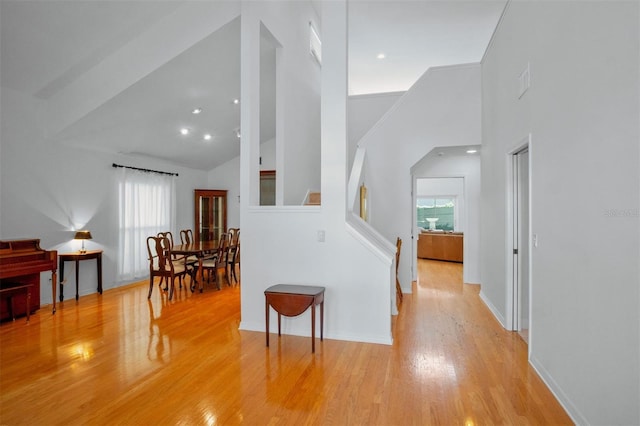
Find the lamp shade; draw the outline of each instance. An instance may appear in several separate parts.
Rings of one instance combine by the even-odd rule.
[[[77,231],[74,237],[74,239],[82,240],[87,239],[92,239],[92,235],[91,235],[90,231],[84,230],[80,231]]]

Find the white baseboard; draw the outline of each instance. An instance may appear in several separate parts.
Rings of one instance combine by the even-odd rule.
[[[529,361],[530,364],[560,404],[565,410],[569,416],[576,425],[588,425],[589,423],[585,417],[584,417],[558,385],[549,373],[535,357],[531,357]]]
[[[366,335],[359,335],[340,333],[334,333],[325,329],[324,332],[324,338],[335,340],[380,344],[389,345],[393,345],[393,340],[392,336]],[[249,331],[265,332],[264,323],[241,321],[239,328],[240,330]],[[283,327],[282,332],[283,335],[293,335],[297,336],[310,337],[310,332],[309,328],[295,328]],[[277,324],[271,324],[270,331],[273,333],[277,333]],[[318,331],[316,331],[316,337],[319,337]]]
[[[530,357],[529,363],[548,388],[576,425],[588,425],[589,423],[586,419],[574,405],[542,365],[534,357]],[[483,302],[502,326],[506,329],[506,321],[502,315],[489,300],[481,290],[479,296]]]
[[[507,329],[506,324],[505,318],[502,315],[489,300],[484,294],[481,289],[479,294],[480,298],[487,307],[502,326],[503,328]]]

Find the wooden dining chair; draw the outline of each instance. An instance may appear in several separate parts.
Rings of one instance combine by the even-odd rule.
[[[174,243],[172,234],[170,231],[166,231],[164,232],[160,232],[156,235],[159,237],[164,237],[168,239],[171,246],[172,248]]]
[[[155,276],[161,278],[158,286],[161,286],[163,281],[166,281],[165,291],[169,290],[169,300],[172,299],[175,288],[175,278],[178,277],[180,281],[183,276],[187,274],[188,268],[183,258],[182,262],[177,262],[172,259],[171,248],[169,238],[165,236],[151,236],[147,238],[147,246],[150,265],[150,281],[148,297],[151,298]]]
[[[180,235],[182,244],[190,244],[198,242],[194,239],[193,233],[191,229],[180,230]],[[203,258],[212,258],[215,253],[215,251],[211,252],[205,250]],[[193,256],[189,256],[190,260],[195,257],[197,264],[197,257]]]
[[[402,242],[402,241],[398,236],[396,246],[397,249],[396,252],[396,299],[397,303],[401,303],[403,299],[403,293],[399,282],[398,273],[400,257]]]
[[[191,229],[185,229],[180,231],[180,238],[182,244],[191,244],[195,242]],[[199,262],[198,257],[194,255],[189,255],[191,256],[187,256],[186,263],[194,267],[194,269],[197,268],[198,262]]]
[[[175,265],[179,268],[184,265],[187,261],[187,257],[183,255],[179,255],[171,253],[170,258]],[[173,252],[174,242],[173,235],[169,230],[164,232],[160,232],[156,235],[159,237],[164,237],[168,239],[169,245],[169,249]],[[182,287],[182,275],[179,276],[179,283],[181,289]],[[197,262],[197,257],[196,260]],[[193,280],[193,275],[192,278]]]
[[[193,233],[191,229],[185,229],[180,231],[180,236],[182,245],[183,244],[190,244],[194,242]]]
[[[229,277],[227,271],[227,262],[229,238],[227,232],[220,235],[218,247],[214,257],[208,259],[204,259],[202,265],[204,270],[208,272],[209,281],[212,275],[218,289],[222,288],[218,279],[218,272],[221,268],[224,272],[224,275],[227,282],[230,285]]]
[[[230,231],[234,230],[229,240],[229,245],[227,253],[227,265],[229,269],[227,276],[232,278],[236,283],[239,282],[236,273],[236,268],[240,263],[240,228],[231,228]]]

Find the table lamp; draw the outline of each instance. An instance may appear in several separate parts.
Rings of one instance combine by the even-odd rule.
[[[84,244],[84,240],[91,239],[92,239],[92,235],[91,235],[90,231],[84,230],[80,231],[77,231],[73,239],[82,240],[82,246],[80,252],[81,253],[86,253],[85,247]]]

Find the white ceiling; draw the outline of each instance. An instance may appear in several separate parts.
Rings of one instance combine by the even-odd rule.
[[[240,126],[239,106],[231,102],[240,96],[239,18],[215,32],[80,119],[55,137],[58,142],[91,149],[137,156],[149,156],[196,169],[209,170],[240,154],[235,130]],[[110,1],[88,0],[64,1],[14,1],[0,0],[0,82],[2,86],[44,100],[51,98],[155,24],[168,18],[183,5],[184,1]],[[431,66],[476,62],[481,59],[506,2],[482,0],[470,1],[354,1],[349,5],[349,94],[358,94],[407,90]],[[189,127],[193,133],[185,138],[177,133],[181,126]],[[203,107],[203,113],[196,116],[189,112],[196,107]],[[211,132],[213,139],[207,142],[202,139],[204,132]],[[264,129],[263,140],[270,137],[274,129]],[[375,58],[381,51],[387,56],[383,61]]]
[[[153,157],[191,168],[209,170],[239,155],[240,146],[236,131],[240,126],[240,105],[232,102],[240,97],[240,19],[236,18],[212,34],[88,114],[56,136],[56,140],[70,145],[98,150],[114,151],[125,155]],[[190,130],[190,134],[184,136],[178,132],[183,127]],[[202,112],[196,115],[190,112],[195,108],[201,108]],[[211,134],[211,140],[204,140],[204,134]]]
[[[368,1],[354,0],[349,3],[349,95],[384,92],[407,91],[429,67],[480,62],[506,4],[506,0],[420,0]],[[379,53],[385,53],[385,59],[376,59]]]

